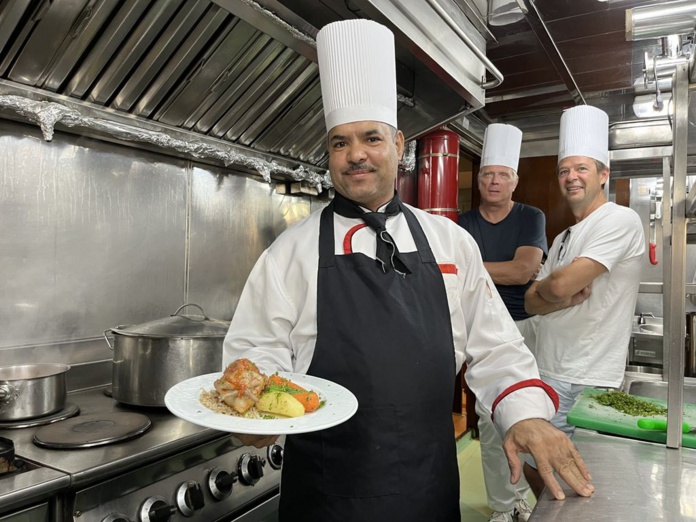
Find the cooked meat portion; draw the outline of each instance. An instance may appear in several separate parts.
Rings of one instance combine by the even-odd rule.
[[[229,364],[222,377],[215,381],[214,385],[222,400],[236,411],[240,413],[244,413],[250,408],[255,405],[266,383],[266,376],[259,371],[256,365],[247,359],[239,359]]]

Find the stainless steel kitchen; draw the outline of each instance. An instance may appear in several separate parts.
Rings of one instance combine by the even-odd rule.
[[[367,18],[395,33],[398,123],[406,141],[395,186],[403,203],[454,220],[481,200],[477,182],[486,128],[500,122],[523,130],[516,200],[544,211],[548,244],[574,222],[559,193],[556,174],[560,117],[566,109],[584,104],[599,108],[609,116],[610,179],[603,189],[607,200],[632,209],[640,216],[646,247],[621,391],[666,408],[661,427],[640,428],[633,417],[608,413],[595,403],[578,401],[568,417],[577,427],[572,439],[590,470],[595,493],[583,498],[564,485],[566,499],[557,501],[547,489],[537,498],[530,520],[696,520],[696,311],[696,104],[691,97],[696,89],[696,0],[230,0],[0,0],[0,227],[0,512],[0,522],[277,521],[286,430],[268,431],[279,438],[259,449],[193,414],[181,415],[174,401],[181,390],[198,392],[200,379],[223,371],[223,343],[252,267],[279,235],[330,204],[336,193],[330,176],[316,34],[328,23]],[[477,439],[475,401],[461,373],[452,381],[454,438]],[[342,415],[349,418],[354,396],[337,388]]]

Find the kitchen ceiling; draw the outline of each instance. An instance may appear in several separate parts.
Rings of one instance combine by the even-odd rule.
[[[13,87],[28,88],[34,97],[45,93],[55,100],[72,100],[138,121],[158,124],[310,166],[323,167],[326,161],[323,116],[314,42],[317,29],[334,20],[363,17],[385,22],[388,10],[401,3],[384,0],[149,0],[0,0],[0,94],[13,93]],[[436,2],[450,14],[505,77],[501,85],[482,91],[476,75],[484,70],[478,62],[464,59],[448,68],[427,57],[428,42],[420,42],[402,26],[396,27],[399,92],[399,122],[411,139],[451,119],[450,127],[461,135],[463,152],[475,157],[480,151],[483,131],[489,122],[515,123],[525,132],[525,142],[555,140],[562,109],[583,102],[605,109],[613,123],[636,119],[633,107],[636,94],[647,91],[642,83],[645,54],[661,54],[659,40],[626,41],[625,10],[658,2],[654,0],[520,0],[528,11],[522,20],[498,27],[486,24],[486,0],[420,0],[408,6],[419,11]]]
[[[487,91],[485,106],[478,114],[487,121],[504,122],[520,126],[525,132],[525,139],[543,138],[556,136],[561,113],[564,108],[584,103],[599,107],[609,114],[611,123],[636,119],[633,108],[636,91],[645,92],[643,73],[646,52],[650,55],[662,54],[659,40],[626,41],[626,9],[659,3],[654,0],[618,0],[612,1],[584,0],[525,0],[528,12],[524,19],[509,25],[488,28],[496,39],[488,44],[487,55],[506,77],[500,87]]]

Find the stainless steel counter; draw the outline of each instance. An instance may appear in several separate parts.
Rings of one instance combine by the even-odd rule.
[[[554,500],[548,491],[543,492],[532,514],[531,521],[555,521],[570,522],[577,521],[610,522],[640,520],[661,520],[671,522],[686,520],[693,521],[696,517],[696,450],[686,448],[670,449],[663,445],[602,434],[577,428],[573,440],[589,468],[596,491],[591,498],[579,497],[565,486],[566,499],[562,501]]]

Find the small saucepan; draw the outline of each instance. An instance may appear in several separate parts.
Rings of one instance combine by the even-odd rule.
[[[0,422],[17,421],[48,415],[62,410],[65,406],[67,395],[66,379],[65,375],[71,367],[64,364],[42,363],[10,366],[0,366]]]

